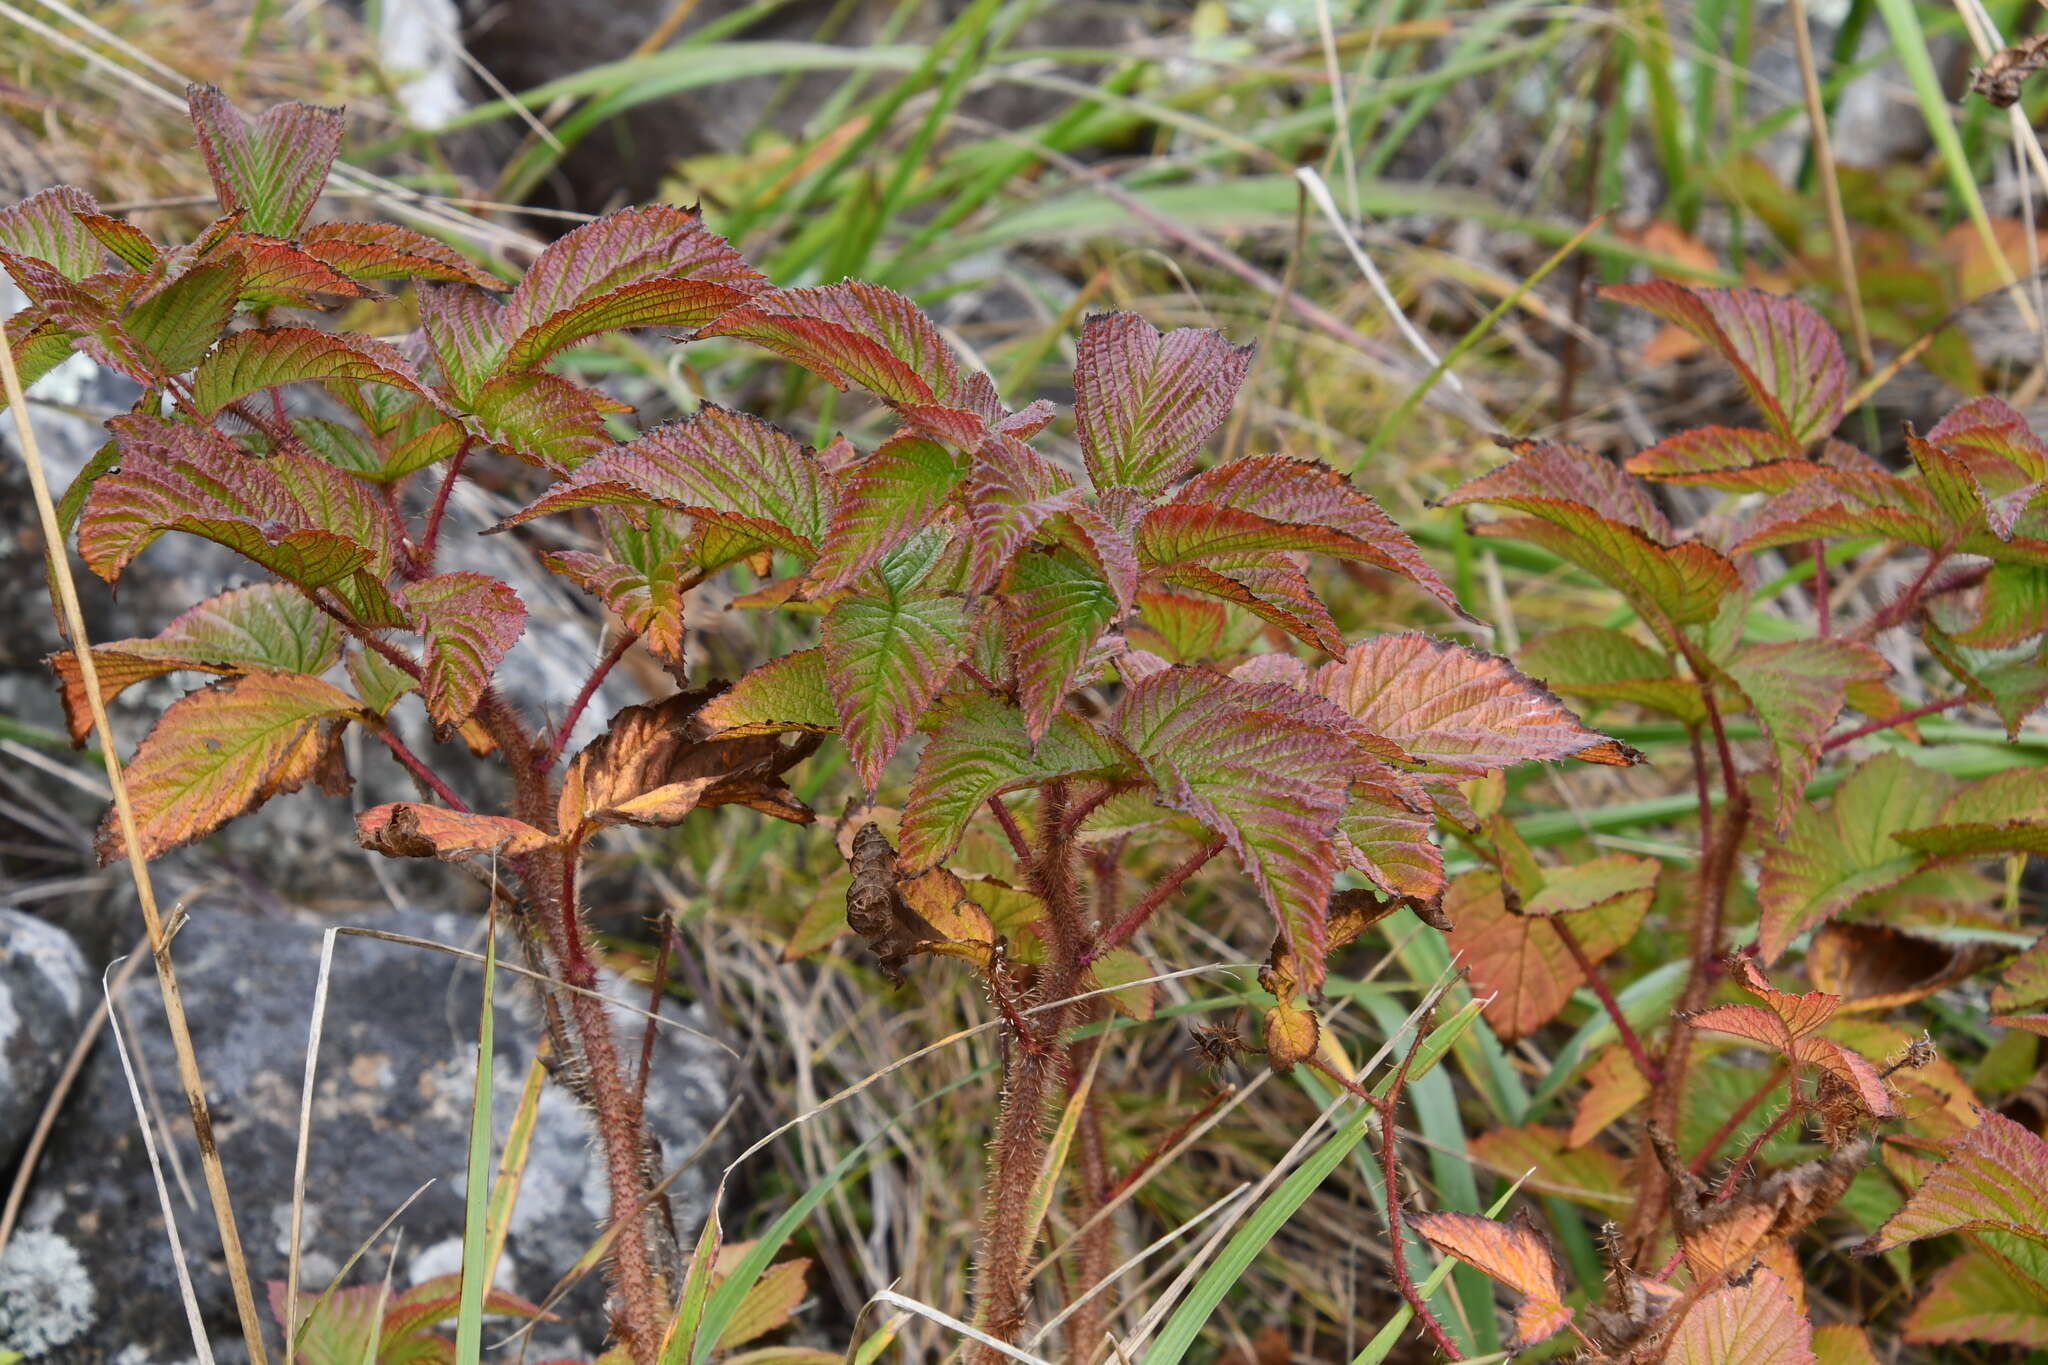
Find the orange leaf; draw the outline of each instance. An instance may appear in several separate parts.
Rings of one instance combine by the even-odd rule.
[[[357,817],[357,838],[361,847],[393,857],[435,857],[449,862],[480,854],[512,856],[533,852],[554,842],[553,837],[519,820],[458,811],[422,804],[401,802],[382,805],[365,811]]]
[[[1760,1267],[1747,1285],[1731,1286],[1706,1295],[1694,1305],[1673,1333],[1665,1359],[1671,1365],[1813,1365],[1812,1326],[1798,1309],[1792,1293],[1777,1273]]]
[[[1408,1214],[1408,1224],[1436,1249],[1469,1264],[1524,1296],[1514,1313],[1518,1350],[1546,1339],[1569,1323],[1574,1313],[1563,1302],[1565,1291],[1562,1275],[1549,1240],[1523,1209],[1511,1223],[1501,1223],[1472,1214],[1449,1212]]]

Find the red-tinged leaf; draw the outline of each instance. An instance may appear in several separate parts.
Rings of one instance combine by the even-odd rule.
[[[841,390],[855,384],[890,402],[908,404],[949,404],[960,389],[958,364],[933,323],[908,297],[876,285],[850,280],[835,285],[771,290],[724,314],[698,333],[699,337],[732,336],[750,340],[816,373]]]
[[[949,857],[971,819],[989,798],[1064,777],[1113,771],[1124,760],[1080,719],[1061,715],[1036,739],[1027,733],[1021,711],[983,693],[974,693],[942,701],[932,721],[932,734],[923,751],[904,806],[899,857],[904,872],[912,876]]]
[[[527,611],[514,589],[481,573],[452,571],[406,585],[399,599],[424,641],[424,695],[429,714],[438,727],[453,727],[470,717],[502,658],[522,635]]]
[[[1817,763],[1822,742],[1841,711],[1850,683],[1880,680],[1891,673],[1890,665],[1869,646],[1834,638],[1745,645],[1722,665],[1728,676],[1748,699],[1771,746],[1777,833],[1784,835]]]
[[[741,736],[794,730],[827,733],[837,729],[839,722],[823,649],[814,648],[791,653],[752,670],[724,692],[707,702],[699,716],[713,735]]]
[[[2048,854],[2048,775],[2037,768],[2021,766],[1975,782],[1955,793],[1928,827],[1902,830],[1895,837],[1908,848],[1943,859],[1976,858],[1994,854]]]
[[[1738,553],[1830,537],[1871,536],[1891,539],[1941,553],[1981,554],[2001,563],[2048,567],[2048,527],[2038,526],[2030,515],[2015,522],[2010,534],[1996,534],[1989,523],[1990,509],[1967,468],[1936,448],[1908,436],[1924,478],[1915,481],[1879,470],[1828,470],[1768,504],[1733,551]]]
[[[2048,571],[2033,565],[2005,563],[1993,565],[1984,580],[1975,623],[1955,634],[1958,643],[1969,646],[1996,649],[2031,643],[2038,648],[2044,643],[2038,638],[2048,633]]]
[[[710,693],[679,693],[660,702],[625,708],[613,715],[604,733],[571,760],[557,804],[558,829],[627,824],[646,827],[673,826],[696,808],[738,803],[780,819],[805,824],[815,817],[781,782],[781,774],[815,749],[817,741],[807,738],[790,745],[774,735],[712,735],[700,712]]]
[[[1477,1269],[1522,1296],[1514,1312],[1516,1336],[1511,1348],[1518,1350],[1549,1338],[1571,1321],[1574,1311],[1564,1304],[1565,1285],[1553,1246],[1524,1210],[1507,1224],[1472,1214],[1453,1212],[1408,1213],[1406,1223],[1435,1248]]]
[[[323,296],[341,299],[367,297],[372,294],[296,243],[252,232],[236,232],[225,238],[216,253],[240,260],[243,274],[240,292],[241,300],[259,306],[307,306],[319,303]]]
[[[1517,915],[1508,908],[1498,874],[1484,869],[1451,879],[1441,908],[1455,927],[1446,937],[1452,951],[1464,954],[1475,993],[1494,995],[1484,1015],[1505,1041],[1526,1036],[1556,1016],[1585,977],[1548,918]],[[1608,904],[1558,917],[1573,931],[1589,960],[1597,963],[1620,947],[1641,923],[1649,896],[1640,894],[1620,896]]]
[[[1195,476],[1175,494],[1174,503],[1235,509],[1287,525],[1324,528],[1346,538],[1342,548],[1325,548],[1325,552],[1355,558],[1412,580],[1458,616],[1465,616],[1450,589],[1397,524],[1371,498],[1354,487],[1341,473],[1319,463],[1275,455],[1240,458]]]
[[[1697,541],[1661,547],[1633,529],[1561,503],[1554,515],[1507,518],[1478,527],[1482,535],[1522,541],[1546,550],[1581,567],[1621,594],[1659,636],[1675,644],[1683,638],[1682,626],[1712,621],[1728,598],[1740,591],[1741,577],[1733,562],[1719,551]]]
[[[239,293],[246,288],[241,263],[233,260],[196,266],[165,287],[134,304],[121,319],[121,327],[149,355],[158,373],[165,376],[183,373],[199,365],[233,315]]]
[[[1943,1344],[1973,1342],[2001,1343],[2038,1349],[2048,1348],[2048,1284],[2022,1273],[2002,1258],[1982,1249],[1971,1249],[1941,1268],[1901,1326],[1904,1340],[1917,1344]]]
[[[1484,502],[1554,518],[1560,505],[1582,509],[1605,521],[1622,525],[1661,545],[1671,540],[1674,530],[1646,488],[1615,465],[1584,448],[1560,442],[1526,440],[1508,443],[1515,458],[1509,463],[1460,486],[1442,500],[1445,506]]]
[[[1495,1128],[1472,1136],[1466,1147],[1473,1160],[1514,1181],[1530,1171],[1526,1187],[1533,1192],[1556,1196],[1614,1217],[1633,1209],[1636,1197],[1629,1165],[1611,1152],[1596,1148],[1571,1150],[1564,1129],[1533,1124],[1519,1127]]]
[[[657,204],[614,212],[575,229],[552,243],[529,269],[507,301],[505,323],[507,336],[524,338],[622,290],[651,281],[685,281],[722,288],[735,300],[764,290],[767,280],[746,264],[725,240],[705,227],[697,211]],[[675,325],[696,325],[679,318]]]
[[[1146,642],[1152,650],[1173,662],[1188,663],[1216,659],[1226,652],[1225,633],[1230,621],[1225,607],[1218,601],[1177,592],[1151,591],[1138,593],[1135,602],[1142,616]]]
[[[361,569],[379,577],[393,566],[400,532],[393,515],[366,485],[321,460],[287,453],[258,460],[212,430],[167,419],[129,415],[108,422],[120,444],[121,466],[94,482],[79,524],[79,551],[94,571],[112,583],[125,566],[166,530],[180,530],[218,541],[301,586],[320,587],[351,579]]]
[[[1757,894],[1761,912],[1759,946],[1765,963],[1775,962],[1798,935],[1841,912],[1861,896],[1899,884],[1923,865],[1924,856],[1893,837],[1904,831],[1931,825],[1954,788],[1953,779],[1887,752],[1865,762],[1842,783],[1825,809],[1809,804],[1795,810],[1786,838],[1764,849]]]
[[[279,793],[293,791],[316,779],[328,790],[345,790],[347,774],[341,767],[336,727],[321,724],[357,712],[356,699],[313,677],[272,673],[254,673],[219,682],[185,696],[167,708],[126,766],[126,779],[143,856],[151,858],[206,834]],[[119,825],[111,811],[102,824],[97,846],[103,864],[125,851]]]
[[[337,222],[310,225],[300,233],[299,244],[306,252],[347,277],[372,280],[409,279],[468,284],[487,289],[502,289],[502,282],[446,244],[412,229],[388,223]]]
[[[2009,649],[1980,649],[1965,644],[1930,620],[1922,622],[1922,637],[1931,655],[1962,685],[1972,702],[1992,708],[2006,727],[2009,738],[2017,738],[2023,721],[2048,702],[2048,643],[2035,639]]]
[[[1306,695],[1287,687],[1238,682],[1201,669],[1172,668],[1139,680],[1127,690],[1113,721],[1114,732],[1145,767],[1159,804],[1195,819],[1226,842],[1276,918],[1279,946],[1298,963],[1303,986],[1312,989],[1322,980],[1326,909],[1335,869],[1334,836],[1355,761],[1354,749],[1338,728],[1317,723]]]
[[[1119,613],[1115,592],[1081,556],[1067,549],[1022,554],[1011,562],[1001,603],[1010,657],[1014,663],[1027,732],[1033,741],[1045,734],[1101,638]]]
[[[968,605],[958,597],[935,594],[885,591],[851,594],[839,600],[826,615],[822,631],[823,649],[841,732],[862,782],[871,792],[879,782],[883,768],[941,690],[968,649],[972,622]]]
[[[1671,1335],[1664,1359],[1670,1365],[1815,1365],[1811,1325],[1801,1313],[1791,1291],[1777,1272],[1759,1267],[1747,1283],[1715,1290],[1693,1304]]]
[[[1446,885],[1441,851],[1432,838],[1435,825],[1434,809],[1418,781],[1387,768],[1377,774],[1353,780],[1338,823],[1340,856],[1346,864],[1366,874],[1380,889],[1390,895],[1431,904],[1440,898]]]
[[[1196,590],[1237,606],[1277,626],[1303,643],[1329,654],[1342,655],[1345,647],[1336,623],[1299,568],[1278,553],[1263,563],[1254,562],[1235,566],[1229,575],[1199,563],[1178,564],[1160,573],[1157,580],[1166,585]]]
[[[576,305],[526,329],[513,338],[502,364],[511,369],[523,369],[540,365],[564,349],[605,332],[654,327],[696,328],[712,321],[750,297],[754,291],[713,280],[662,278],[630,283]]]
[[[1991,993],[1989,1004],[1992,1011],[2003,1014],[2032,1009],[2048,1004],[2048,933],[2044,935],[2009,964]]]
[[[302,326],[240,331],[225,338],[198,366],[191,384],[196,413],[209,418],[227,404],[264,389],[294,382],[339,380],[385,384],[430,397],[396,349],[367,337],[326,333]]]
[[[577,507],[607,505],[667,507],[736,533],[740,539],[725,562],[741,558],[759,546],[770,546],[808,557],[815,553],[833,512],[831,493],[811,451],[774,426],[748,415],[706,403],[695,416],[655,427],[634,440],[591,459],[543,497],[492,529],[502,530],[541,515]]]
[[[840,476],[840,493],[811,576],[810,594],[814,599],[847,587],[880,559],[883,553],[932,521],[940,508],[949,500],[965,472],[957,455],[937,442],[900,432]]]
[[[318,198],[343,137],[341,111],[297,103],[275,105],[251,124],[212,86],[193,85],[186,88],[188,107],[216,194],[225,212],[241,212],[248,230],[283,238],[296,237]]]
[[[1927,1237],[1971,1229],[1996,1229],[2048,1246],[2048,1140],[1994,1111],[1981,1111],[1977,1125],[1952,1142],[1944,1158],[1874,1236],[1856,1248],[1869,1255]]]
[[[2001,398],[1986,395],[1968,399],[1950,411],[1927,434],[1928,441],[1965,456],[1986,455],[2016,466],[2030,479],[2048,478],[2048,446],[2034,433],[2025,416]]]
[[[1838,336],[1819,315],[1801,301],[1752,289],[1703,289],[1660,280],[1642,284],[1606,286],[1602,296],[1640,307],[1689,332],[1712,348],[1731,366],[1775,432],[1802,448],[1830,434],[1839,421],[1847,393],[1847,372]]]
[[[1860,1053],[1828,1039],[1810,1038],[1801,1042],[1795,1052],[1795,1060],[1823,1071],[1867,1113],[1876,1118],[1894,1117],[1898,1111],[1876,1067]]]
[[[1175,502],[1153,509],[1140,521],[1135,540],[1142,568],[1153,571],[1183,563],[1213,560],[1228,564],[1246,556],[1288,552],[1317,552],[1345,558],[1376,560],[1374,548],[1325,527],[1277,522],[1236,508]]]
[[[1623,1046],[1616,1044],[1599,1053],[1582,1074],[1587,1088],[1580,1098],[1564,1145],[1571,1149],[1583,1147],[1610,1125],[1631,1111],[1650,1094],[1649,1083]]]
[[[391,857],[431,857],[450,862],[476,856],[512,857],[537,851],[555,842],[554,837],[516,819],[462,812],[416,803],[391,803],[368,809],[357,816],[357,841],[364,848]]]
[[[511,345],[502,302],[479,289],[457,285],[441,286],[422,285],[416,293],[422,327],[448,387],[466,402],[499,370]]]
[[[10,343],[16,369],[24,390],[74,353],[70,334],[51,324],[40,324],[26,331],[21,330],[18,317],[10,321]],[[6,408],[4,395],[0,395],[0,412]]]
[[[591,391],[557,374],[539,371],[510,374],[485,384],[471,399],[469,429],[482,440],[508,454],[558,472],[572,471],[614,445]]]
[[[1479,775],[1524,761],[1572,758],[1609,765],[1634,763],[1640,756],[1625,746],[1590,731],[1556,697],[1501,658],[1419,633],[1379,636],[1353,645],[1343,659],[1323,666],[1313,677],[1314,690],[1337,704],[1371,732],[1384,736],[1437,771]]]
[[[1829,1020],[1840,1005],[1839,997],[1825,992],[1797,993],[1781,992],[1772,987],[1750,958],[1740,958],[1736,971],[1737,981],[1745,991],[1763,1002],[1763,1006],[1727,1005],[1699,1012],[1689,1019],[1694,1028],[1736,1034],[1790,1057],[1796,1056],[1800,1043]]]
[[[259,672],[318,675],[340,659],[340,627],[296,590],[279,584],[260,584],[223,593],[183,612],[154,638],[115,641],[93,647],[101,700],[107,702],[131,685],[172,672],[190,670],[226,675]],[[59,679],[72,742],[82,744],[91,731],[92,720],[75,651],[52,654],[50,661]]]
[[[65,280],[78,281],[99,272],[105,260],[101,242],[76,215],[98,214],[99,206],[89,193],[69,185],[58,185],[41,191],[0,211],[0,249],[41,261]]]
[[[671,514],[648,513],[645,527],[635,526],[623,516],[613,516],[606,534],[610,558],[578,550],[542,555],[545,566],[600,599],[654,656],[675,667],[684,664],[684,577],[693,575],[695,564],[688,537]]]
[[[1218,332],[1182,328],[1164,335],[1137,314],[1119,312],[1092,316],[1083,323],[1074,376],[1077,433],[1089,475],[1098,490],[1129,488],[1155,496],[1189,473],[1200,447],[1228,415],[1250,365],[1251,349],[1234,347]]]
[[[972,592],[984,591],[995,583],[1024,544],[1053,517],[1083,509],[1080,496],[1064,473],[1019,441],[998,435],[992,436],[973,453],[964,497],[973,534],[968,543],[969,561],[966,588]]]
[[[1624,466],[1629,473],[1667,483],[1698,485],[1734,492],[1782,492],[1812,477],[1817,466],[1805,460],[1802,448],[1778,434],[1747,428],[1708,426],[1678,433],[1631,457]]]
[[[98,213],[80,211],[73,216],[114,256],[138,272],[152,268],[164,253],[160,247],[142,230],[127,222]],[[9,245],[4,239],[0,239],[0,247]],[[30,256],[38,253],[26,251]]]

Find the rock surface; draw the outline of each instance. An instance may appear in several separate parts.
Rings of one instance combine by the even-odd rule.
[[[0,908],[0,1167],[12,1161],[35,1124],[54,1081],[94,1005],[98,993],[84,954],[67,933],[40,919],[10,908]]]
[[[335,949],[309,1145],[302,1282],[319,1291],[381,1222],[423,1183],[433,1182],[393,1226],[402,1237],[391,1283],[402,1287],[458,1268],[468,1124],[481,976],[475,965],[423,950],[344,934]],[[284,1279],[304,1055],[324,924],[309,917],[270,918],[204,905],[176,938],[179,977],[253,1276]],[[51,1258],[72,1266],[62,1286],[72,1304],[89,1292],[87,1326],[45,1359],[73,1362],[178,1362],[193,1356],[153,1181],[117,1053],[103,1041],[40,1166],[23,1223]],[[586,1122],[569,1096],[552,1082],[543,1089],[535,1135],[498,1283],[538,1301],[595,1237],[608,1196]],[[152,973],[141,971],[122,995],[125,1034],[155,1094],[195,1203],[187,1203],[166,1160],[167,1178],[212,1347],[222,1363],[245,1358]],[[679,1162],[697,1148],[722,1112],[729,1083],[725,1053],[698,1034],[661,1029],[647,1105],[667,1161]],[[494,1116],[501,1138],[518,1103],[539,1027],[529,991],[503,975],[495,1027]],[[607,1328],[598,1285],[586,1281],[537,1332],[529,1359],[592,1358]],[[407,911],[363,921],[368,926],[474,949],[481,927],[475,919]],[[670,1187],[685,1239],[699,1223],[717,1162],[702,1157]],[[381,1282],[392,1253],[389,1233],[358,1262],[351,1283]],[[13,1329],[47,1342],[62,1325],[30,1321]],[[637,1052],[638,1020],[622,1018],[621,1033]],[[616,981],[608,993],[631,999]]]

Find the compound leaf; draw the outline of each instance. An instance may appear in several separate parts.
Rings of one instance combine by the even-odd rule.
[[[296,237],[317,200],[342,141],[342,111],[297,103],[278,104],[250,124],[217,88],[195,84],[187,89],[188,108],[216,194],[226,213],[240,212],[246,229],[286,239]]]
[[[473,713],[499,662],[522,635],[527,611],[514,589],[482,573],[451,571],[406,585],[398,599],[424,640],[424,696],[430,717],[441,728],[458,725]]]
[[[1098,490],[1128,487],[1155,496],[1188,473],[1198,450],[1228,414],[1250,365],[1251,349],[1234,347],[1218,332],[1183,328],[1164,335],[1136,313],[1117,312],[1092,316],[1082,325],[1074,374],[1076,426],[1087,469]]]

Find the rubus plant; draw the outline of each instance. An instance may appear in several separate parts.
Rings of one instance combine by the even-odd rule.
[[[1056,416],[1045,402],[1010,412],[907,297],[863,283],[776,289],[689,212],[659,206],[613,213],[557,240],[509,288],[441,245],[398,226],[308,223],[341,131],[337,113],[292,105],[248,123],[213,90],[194,89],[190,111],[225,215],[190,244],[166,248],[60,187],[0,214],[0,260],[31,301],[10,326],[18,369],[31,378],[81,349],[145,389],[63,500],[83,560],[108,581],[169,530],[223,543],[271,576],[199,604],[154,637],[92,648],[101,693],[179,670],[221,675],[167,707],[126,767],[141,852],[154,857],[308,782],[345,790],[342,729],[370,730],[418,782],[423,798],[365,811],[359,841],[389,856],[500,859],[519,937],[539,975],[559,1075],[592,1111],[612,1189],[611,1266],[618,1337],[635,1364],[703,1357],[702,1280],[683,1281],[639,1097],[603,1011],[576,879],[584,846],[609,826],[672,826],[700,808],[739,803],[788,821],[813,818],[780,778],[831,735],[871,793],[915,731],[925,734],[894,839],[872,820],[850,824],[848,917],[892,972],[917,953],[963,957],[982,977],[1006,1027],[1003,1103],[994,1128],[977,1292],[984,1330],[1008,1340],[1023,1322],[1049,1102],[1082,1074],[1097,982],[1146,989],[1132,938],[1210,858],[1228,849],[1275,918],[1264,1047],[1277,1067],[1317,1057],[1316,994],[1329,946],[1397,902],[1432,909],[1444,886],[1434,815],[1460,780],[1527,759],[1633,760],[1499,658],[1417,633],[1345,643],[1304,570],[1310,554],[1349,560],[1409,580],[1452,613],[1453,595],[1391,519],[1333,469],[1284,455],[1254,455],[1197,472],[1202,445],[1230,411],[1250,356],[1211,331],[1160,332],[1128,313],[1089,319],[1074,374],[1079,476],[1029,444]],[[600,600],[623,627],[564,716],[539,728],[493,687],[493,671],[523,631],[524,607],[506,582],[437,566],[452,485],[494,455],[527,461],[555,482],[496,531],[583,508],[603,549],[546,553],[544,564]],[[546,366],[567,347],[609,330],[652,327],[748,341],[887,405],[897,429],[871,451],[837,438],[815,451],[758,417],[713,405],[620,443],[605,424],[620,405]],[[631,706],[564,765],[565,742],[605,675],[634,641],[681,674],[686,593],[741,563],[772,583],[753,598],[815,621],[819,642],[718,687]],[[274,320],[275,311],[360,295],[376,278],[414,279],[419,330],[387,340]],[[509,779],[505,810],[479,811],[399,735],[392,713],[416,694],[441,742],[459,737]],[[982,909],[947,863],[968,829],[987,821],[1015,862],[1000,919]],[[1107,1196],[1100,1113],[1091,1102],[1079,1116],[1083,1211]],[[1245,651],[1231,613],[1330,659]],[[1179,862],[1151,886],[1126,895],[1118,868],[1141,852]],[[1095,1225],[1074,1290],[1085,1294],[1109,1266],[1109,1229]],[[84,660],[56,657],[76,733],[84,734]],[[1099,1312],[1070,1329],[1079,1351],[1099,1340]],[[110,815],[101,850],[122,851],[122,827]],[[1332,897],[1346,868],[1371,885]]]
[[[536,974],[560,1078],[591,1110],[612,1191],[610,1266],[619,1349],[637,1365],[706,1359],[723,1338],[707,1299],[719,1240],[711,1219],[685,1276],[635,1075],[610,1030],[577,884],[585,847],[611,826],[669,826],[719,804],[810,821],[783,776],[834,737],[872,800],[911,769],[893,825],[872,805],[843,821],[848,919],[893,976],[915,956],[955,958],[984,983],[1005,1040],[975,1287],[980,1330],[1013,1341],[1026,1320],[1055,1103],[1071,1108],[1078,1242],[1066,1339],[1078,1359],[1102,1341],[1112,1173],[1088,1026],[1110,1008],[1150,1011],[1141,933],[1225,851],[1275,920],[1259,1039],[1272,1066],[1308,1065],[1381,1107],[1389,1184],[1398,1182],[1391,1104],[1332,1066],[1315,1007],[1327,955],[1400,906],[1450,932],[1507,1038],[1542,1027],[1582,983],[1612,1012],[1620,1051],[1593,1059],[1580,1146],[1639,1109],[1641,1197],[1613,1241],[1613,1301],[1578,1318],[1534,1225],[1420,1215],[1423,1236],[1519,1288],[1527,1335],[1574,1328],[1602,1355],[1645,1358],[1794,1302],[1800,1270],[1780,1249],[1842,1196],[1872,1122],[1902,1109],[1911,1141],[1939,1142],[1964,1121],[1938,1062],[1889,1080],[1825,995],[1781,994],[1749,964],[1740,979],[1761,1004],[1712,1004],[1744,847],[1763,847],[1761,952],[1770,964],[1818,925],[1808,962],[1865,971],[1867,924],[1835,919],[1895,887],[1914,906],[1946,864],[2040,845],[2044,803],[2025,773],[1963,787],[1881,755],[1843,781],[1826,811],[1804,803],[1822,753],[1945,707],[1893,703],[1870,638],[1913,620],[1966,697],[2017,718],[2042,698],[2043,449],[2010,412],[1979,401],[1913,443],[1921,477],[1896,476],[1829,440],[1846,388],[1836,340],[1797,304],[1653,284],[1634,293],[1735,363],[1769,428],[1685,433],[1634,461],[1643,472],[1767,494],[1763,507],[1680,534],[1634,479],[1585,453],[1538,443],[1454,497],[1520,513],[1483,529],[1532,541],[1617,588],[1642,625],[1534,643],[1523,663],[1568,694],[1665,710],[1694,736],[1703,835],[1678,1023],[1646,1039],[1601,974],[1656,901],[1659,868],[1629,854],[1547,865],[1501,816],[1501,772],[1525,760],[1638,761],[1505,659],[1416,632],[1344,640],[1307,567],[1319,555],[1404,579],[1450,614],[1455,596],[1389,516],[1333,469],[1278,453],[1202,465],[1249,364],[1222,336],[1109,313],[1084,323],[1073,369],[1075,468],[1031,444],[1059,415],[1045,402],[1010,411],[907,297],[861,282],[778,289],[686,210],[626,209],[564,235],[509,286],[436,241],[390,225],[308,223],[340,134],[338,114],[291,105],[248,123],[211,90],[192,91],[192,115],[225,216],[188,245],[164,248],[62,187],[0,213],[0,260],[30,301],[8,327],[17,366],[30,378],[80,349],[144,387],[61,507],[84,561],[109,581],[167,530],[223,543],[270,576],[199,604],[155,636],[91,649],[101,694],[179,670],[221,677],[169,706],[127,766],[140,852],[154,857],[308,782],[345,789],[342,729],[369,730],[419,783],[421,798],[364,812],[359,841],[387,855],[500,861],[508,910]],[[542,563],[599,600],[621,629],[552,726],[523,715],[492,683],[525,618],[508,583],[437,565],[453,485],[509,455],[551,484],[493,532],[575,514],[601,547],[543,552]],[[714,405],[619,441],[620,404],[549,366],[569,346],[627,327],[749,342],[881,404],[892,433],[867,451],[839,436],[813,449],[753,414]],[[748,600],[815,627],[817,641],[737,678],[628,707],[573,757],[566,742],[611,669],[636,642],[681,676],[689,590],[741,565],[765,582]],[[1926,567],[1876,614],[1795,640],[1752,638],[1750,600],[1765,551],[1846,539],[1920,546]],[[1691,1142],[1712,1042],[1771,1049],[1780,1074],[1705,1144]],[[364,292],[374,279],[414,279],[418,330],[382,340],[273,317]],[[416,694],[439,743],[461,740],[504,774],[502,810],[460,793],[392,723]],[[1964,1136],[1882,1236],[1926,1235],[1977,1148]],[[1776,1104],[1770,1124],[1713,1190],[1693,1180],[1751,1112]],[[1752,1179],[1810,1115],[1835,1152]],[[57,656],[75,732],[84,734],[86,661]],[[1490,1150],[1563,1152],[1566,1136],[1520,1131]],[[1441,1346],[1450,1343],[1397,1258],[1399,1288]],[[1440,825],[1483,865],[1448,878]],[[1764,739],[1748,769],[1735,760],[1744,712]],[[2016,1011],[2048,994],[2015,969]],[[1654,1266],[1667,1222],[1681,1243],[1668,1268]]]

